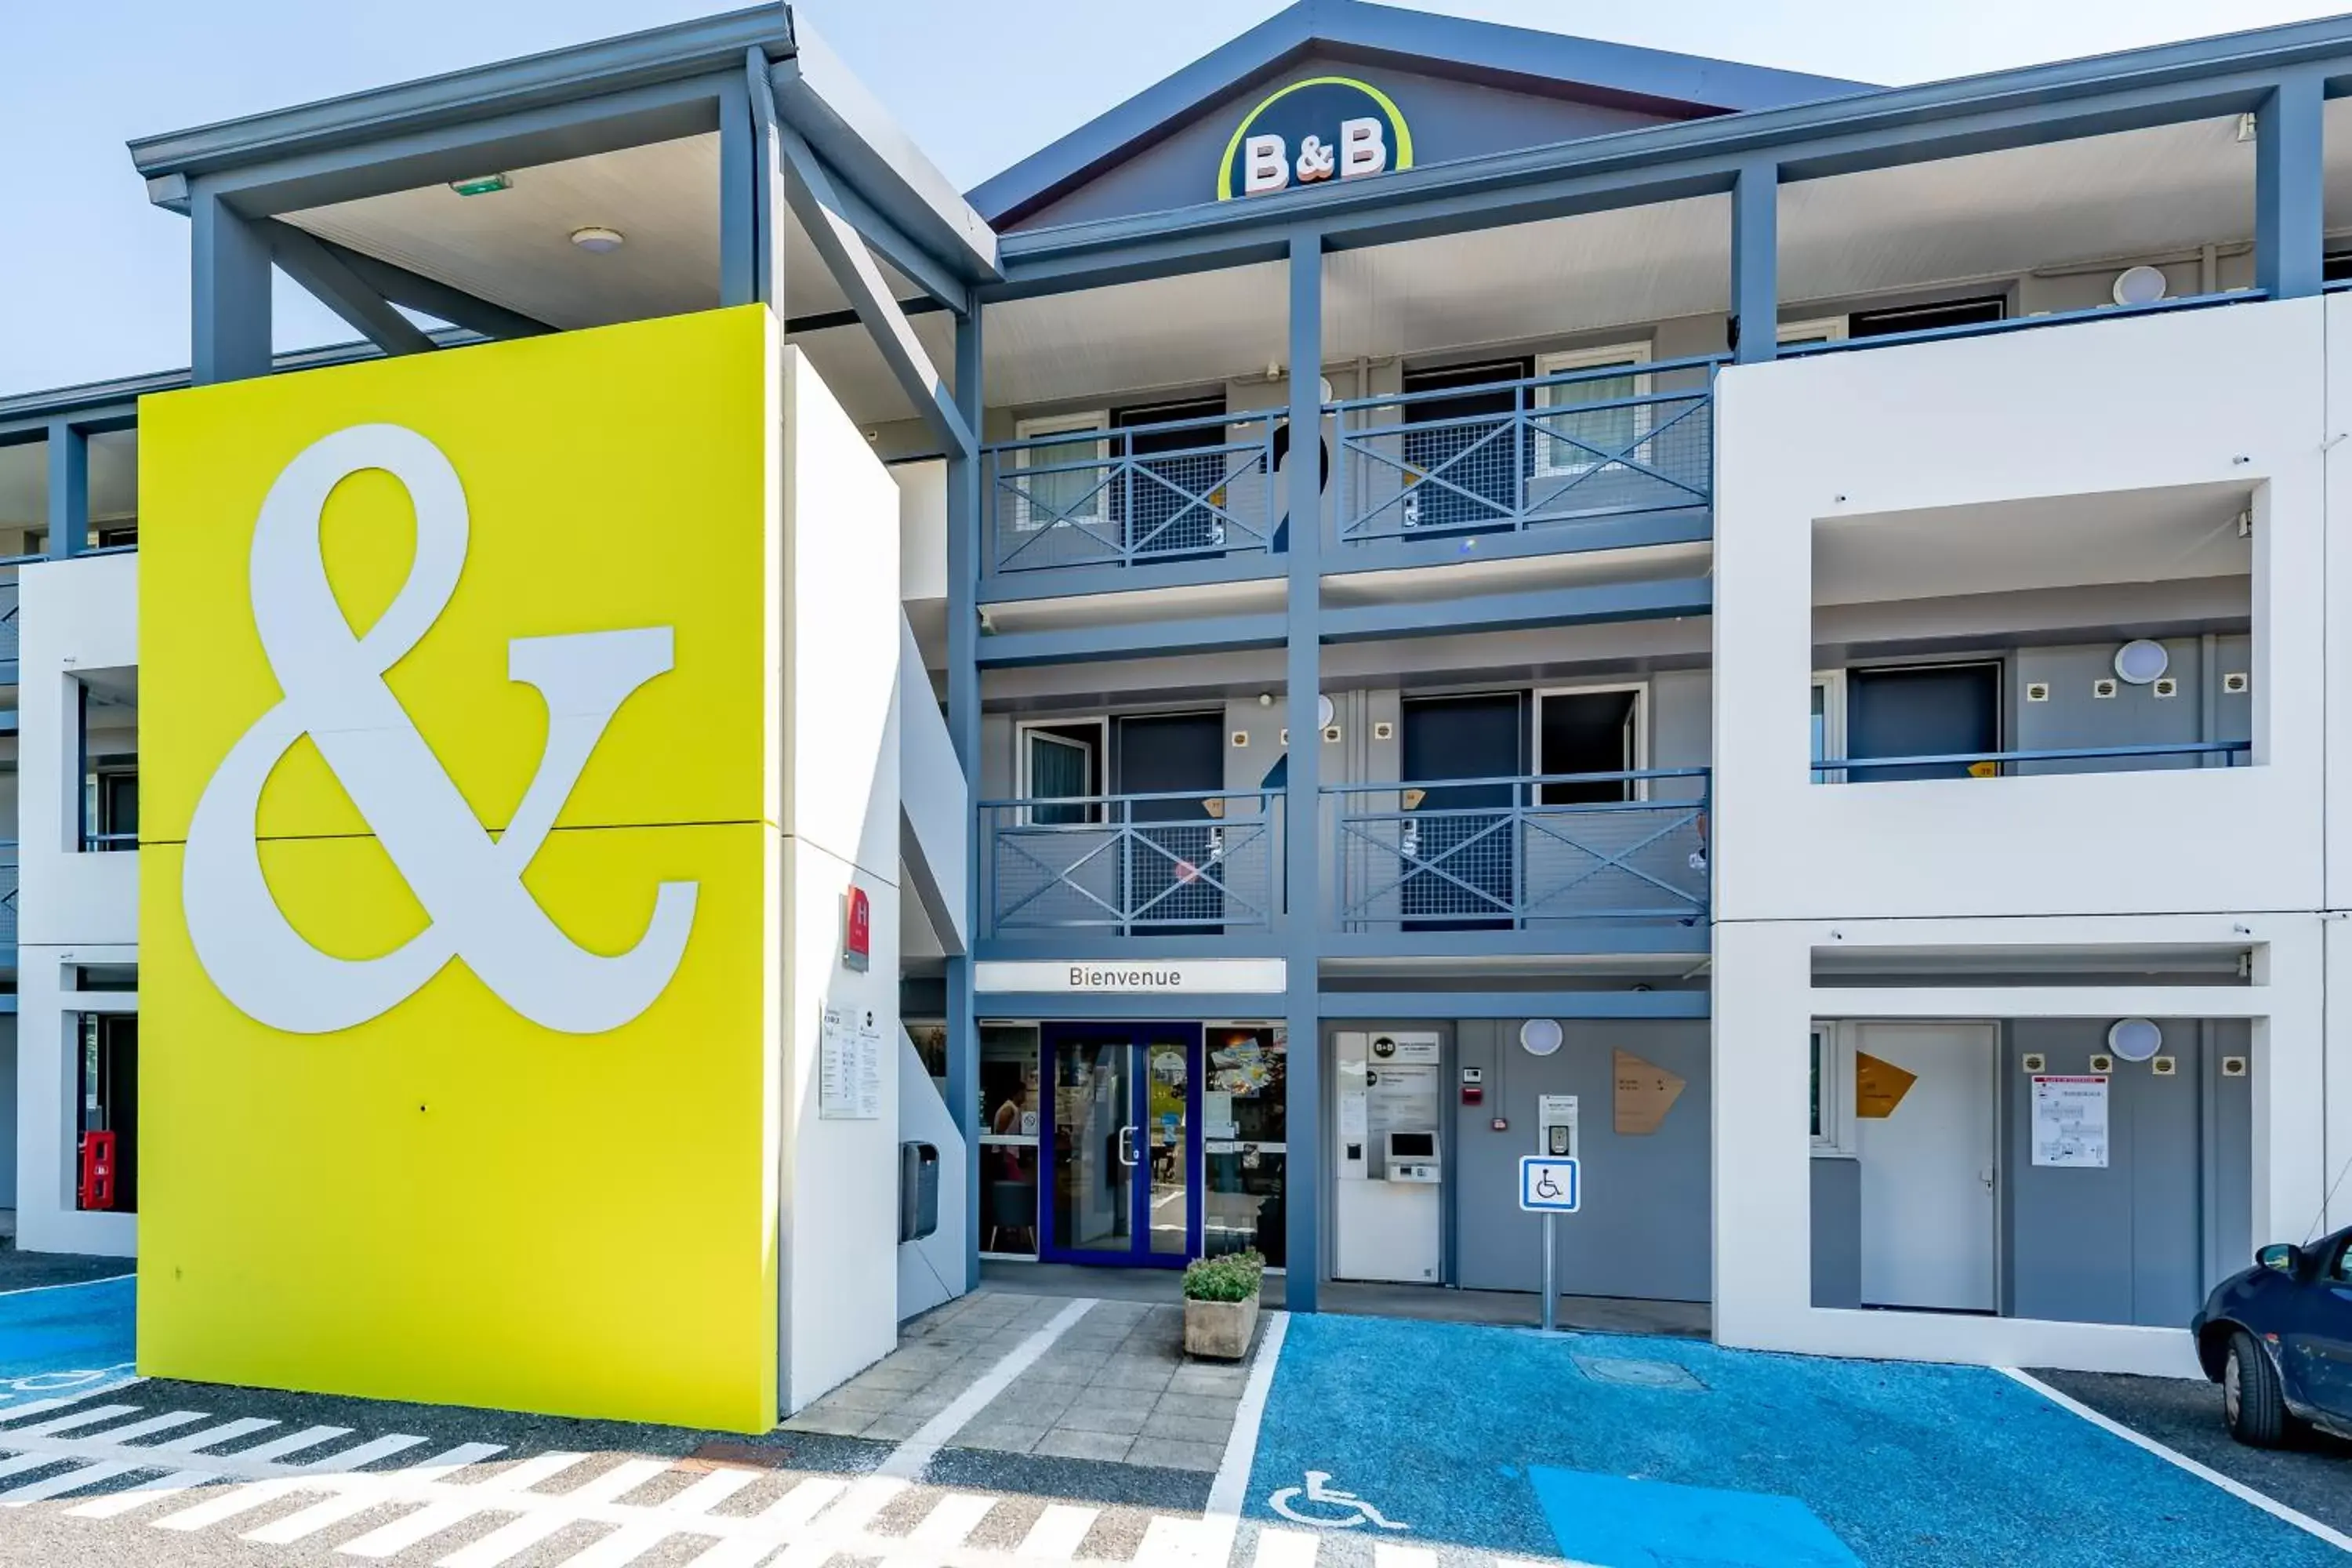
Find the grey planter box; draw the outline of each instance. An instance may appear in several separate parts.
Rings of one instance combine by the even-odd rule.
[[[1191,1300],[1184,1300],[1184,1348],[1189,1355],[1235,1362],[1244,1359],[1250,1348],[1260,1308],[1259,1293],[1235,1303]]]

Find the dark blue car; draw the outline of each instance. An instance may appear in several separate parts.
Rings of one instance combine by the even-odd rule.
[[[2252,1446],[2274,1447],[2305,1426],[2352,1439],[2352,1227],[2306,1247],[2277,1243],[2259,1249],[2254,1266],[2217,1285],[2190,1323],[2205,1373],[2222,1386],[2225,1419],[2234,1437]]]

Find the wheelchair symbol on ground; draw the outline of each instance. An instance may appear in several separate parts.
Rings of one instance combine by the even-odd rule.
[[[1382,1516],[1373,1506],[1350,1492],[1329,1487],[1330,1473],[1307,1470],[1304,1487],[1287,1487],[1276,1490],[1269,1499],[1270,1508],[1290,1521],[1319,1529],[1351,1529],[1368,1522],[1382,1530],[1402,1531],[1412,1528],[1407,1522],[1391,1521]],[[1300,1501],[1338,1511],[1328,1516],[1298,1509],[1295,1504]]]

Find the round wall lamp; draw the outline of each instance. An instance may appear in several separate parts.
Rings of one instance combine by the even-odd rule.
[[[1318,729],[1328,729],[1333,724],[1336,710],[1333,700],[1328,695],[1318,695]]]
[[[571,241],[582,250],[593,254],[602,255],[616,250],[625,244],[625,237],[621,232],[609,227],[591,226],[576,229],[570,236]]]
[[[2114,303],[2122,306],[2145,306],[2159,301],[2167,296],[2168,285],[2165,274],[2157,267],[2142,264],[2125,268],[2116,279],[2111,291]]]
[[[2151,1020],[2142,1017],[2130,1017],[2115,1022],[2107,1033],[2107,1044],[2116,1056],[2126,1061],[2142,1062],[2155,1057],[2161,1048],[2162,1037],[2159,1026]]]
[[[2149,639],[2136,639],[2123,645],[2115,655],[2113,665],[2116,675],[2126,683],[2136,685],[2148,685],[2163,676],[2168,668],[2168,654],[2161,643]]]
[[[1519,1041],[1525,1050],[1533,1057],[1548,1057],[1558,1051],[1563,1040],[1563,1031],[1558,1020],[1546,1017],[1525,1019],[1519,1031]]]

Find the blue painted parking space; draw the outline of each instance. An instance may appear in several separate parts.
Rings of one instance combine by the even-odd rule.
[[[134,1278],[123,1276],[85,1283],[0,1292],[0,1412],[29,1401],[93,1394],[132,1381]]]
[[[2032,1563],[2043,1568],[2116,1568],[2193,1562],[2342,1564],[2334,1547],[1985,1369],[1768,1355],[1685,1341],[1581,1334],[1546,1338],[1509,1329],[1322,1316],[1293,1319],[1265,1413],[1249,1484],[1248,1513],[1273,1523],[1310,1523],[1399,1544],[1459,1547],[1615,1568],[1831,1568]]]

